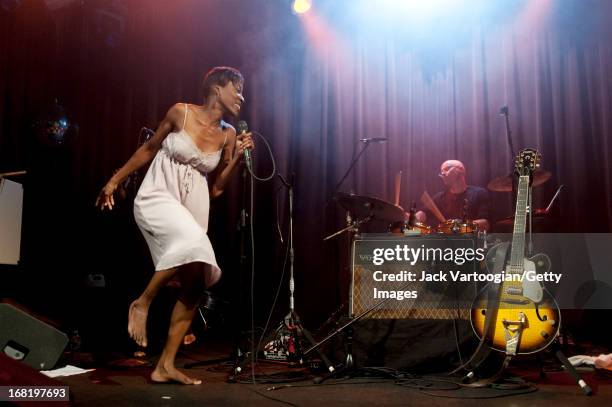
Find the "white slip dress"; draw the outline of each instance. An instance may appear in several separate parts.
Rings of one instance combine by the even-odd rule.
[[[185,115],[181,131],[169,133],[151,164],[134,201],[134,213],[137,224],[143,234],[149,248],[156,271],[166,270],[194,262],[204,262],[206,286],[210,287],[220,279],[221,271],[217,264],[213,248],[207,234],[209,217],[210,201],[207,174],[215,169],[219,164],[224,146],[227,141],[227,134],[222,148],[216,152],[204,153],[197,147],[193,140],[185,130],[188,108],[185,103]]]

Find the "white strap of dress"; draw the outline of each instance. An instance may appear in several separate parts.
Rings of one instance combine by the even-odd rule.
[[[188,107],[187,103],[184,103],[185,107],[185,112],[183,124],[182,128],[184,131],[185,127],[187,118],[188,111]]]

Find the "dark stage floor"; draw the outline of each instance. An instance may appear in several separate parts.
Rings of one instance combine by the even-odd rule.
[[[193,368],[189,370],[193,376],[203,379],[204,383],[199,386],[187,386],[175,384],[154,385],[148,382],[150,367],[124,367],[107,365],[87,374],[60,379],[70,387],[75,405],[94,406],[146,406],[150,405],[169,406],[198,405],[214,406],[233,405],[243,406],[262,405],[329,405],[348,406],[363,405],[398,406],[402,405],[419,406],[456,406],[471,405],[504,407],[541,406],[612,406],[612,376],[599,372],[582,370],[583,377],[594,390],[594,396],[586,397],[564,371],[549,371],[544,379],[540,378],[538,368],[533,362],[516,362],[508,374],[520,377],[533,384],[532,392],[501,397],[503,390],[488,390],[488,395],[498,397],[475,399],[477,392],[458,390],[419,390],[423,382],[412,380],[404,380],[401,387],[395,380],[372,377],[332,379],[316,386],[310,379],[290,383],[292,387],[286,387],[271,391],[266,389],[282,384],[258,384],[226,383],[230,366],[219,364]],[[213,344],[194,344],[179,354],[178,366],[182,366],[188,362],[216,359],[227,355],[229,350],[223,345]],[[263,363],[258,368],[257,372],[270,374],[279,371],[296,373],[301,369]],[[438,383],[438,387],[446,388],[448,384]],[[460,394],[471,398],[457,398]],[[426,394],[434,391],[438,396]]]

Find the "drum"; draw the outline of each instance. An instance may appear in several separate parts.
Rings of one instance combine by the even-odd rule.
[[[467,221],[459,219],[452,219],[444,222],[439,225],[437,229],[438,233],[449,235],[458,234],[465,234],[476,233],[478,232],[478,228],[477,224],[471,221]]]
[[[426,235],[431,234],[435,231],[431,227],[418,222],[411,226],[408,221],[398,221],[390,224],[388,228],[388,232],[393,234],[402,235]]]

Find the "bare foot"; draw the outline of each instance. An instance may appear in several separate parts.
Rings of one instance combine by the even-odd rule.
[[[188,334],[184,336],[183,343],[185,345],[189,345],[195,342],[196,340],[196,336],[192,333],[188,333]]]
[[[202,381],[198,379],[192,378],[187,376],[178,370],[174,367],[170,367],[166,368],[158,365],[155,369],[150,376],[151,380],[156,383],[161,383],[176,382],[189,385],[198,385],[202,383]]]
[[[141,304],[140,300],[135,300],[130,306],[129,310],[128,325],[128,331],[130,336],[139,346],[146,347],[147,345],[146,325],[147,321],[148,308]]]

